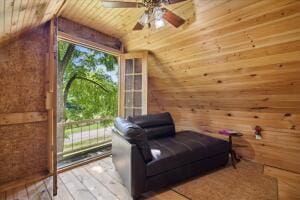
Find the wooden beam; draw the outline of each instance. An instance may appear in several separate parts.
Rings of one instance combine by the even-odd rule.
[[[34,122],[47,121],[47,112],[27,112],[23,113],[16,113],[0,114],[0,125],[8,125],[15,124],[30,123]]]
[[[105,51],[112,54],[119,55],[123,50],[122,42],[119,39],[95,30],[93,29],[65,18],[58,18],[58,35],[59,39],[66,40],[69,42],[74,43],[79,43],[79,44],[103,51]]]
[[[57,19],[56,17],[51,20],[50,24],[49,43],[49,56],[48,77],[47,77],[49,81],[48,90],[47,94],[52,94],[50,100],[51,98],[51,103],[49,103],[48,108],[48,137],[48,166],[49,170],[53,175],[53,194],[56,195],[57,193],[57,103],[57,99],[56,95],[57,91],[57,38]]]
[[[88,47],[94,49],[104,52],[114,55],[119,56],[122,52],[122,50],[118,50],[92,41],[79,37],[64,32],[58,31],[58,38],[59,40],[63,40],[74,44],[80,44],[80,45]]]

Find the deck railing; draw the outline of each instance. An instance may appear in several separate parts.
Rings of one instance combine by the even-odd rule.
[[[103,146],[111,143],[111,135],[113,118],[102,118],[100,119],[82,120],[80,121],[68,122],[60,124],[63,128],[64,144],[63,151],[58,153],[59,157],[61,155],[64,157],[68,155],[72,155],[77,154]]]

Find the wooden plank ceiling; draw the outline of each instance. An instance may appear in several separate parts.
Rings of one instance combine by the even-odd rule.
[[[43,23],[52,18],[54,14],[58,11],[64,1],[62,0],[1,0],[0,3],[0,43],[2,43],[9,40],[23,32]]]
[[[103,32],[122,39],[126,35],[131,34],[133,28],[142,14],[143,14],[144,8],[131,8],[127,9],[121,8],[117,8],[113,9],[109,8],[102,8],[101,4],[101,0],[79,0],[75,1],[67,0],[61,14],[64,17]],[[193,16],[194,12],[192,0],[188,0],[188,1],[167,7],[184,18],[189,20],[190,16]],[[145,34],[153,34],[153,31],[146,29],[145,30],[136,32],[138,35],[142,33]],[[177,30],[172,27],[173,32]],[[132,0],[121,0],[124,1],[134,1]]]
[[[0,1],[0,43],[7,40],[20,33],[33,27],[41,24],[50,19],[55,14],[57,14],[61,6],[62,8],[59,14],[64,17],[71,20],[116,37],[121,38],[130,33],[139,18],[142,14],[144,10],[143,8],[118,9],[102,8],[101,4],[101,0],[6,0]],[[186,2],[167,7],[189,21],[190,16],[193,16],[193,0],[189,0]],[[154,32],[147,29],[138,33],[151,34]],[[177,30],[172,27],[168,27],[175,31]]]

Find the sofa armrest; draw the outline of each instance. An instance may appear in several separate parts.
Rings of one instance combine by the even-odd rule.
[[[130,143],[117,133],[115,131],[112,136],[112,159],[117,171],[118,171],[124,184],[128,190],[131,195],[135,198],[139,196],[144,192],[146,180],[146,165],[140,151],[136,145]]]

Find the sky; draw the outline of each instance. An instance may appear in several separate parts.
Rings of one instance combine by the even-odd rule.
[[[104,71],[103,72],[107,75],[111,77],[112,81],[114,81],[116,84],[118,81],[118,74],[119,66],[117,66],[116,65],[115,70],[111,71],[107,71],[105,66],[103,65],[99,65],[97,66],[99,70],[100,69]],[[83,52],[89,52],[89,48],[84,47],[82,46],[76,45],[76,49]]]

